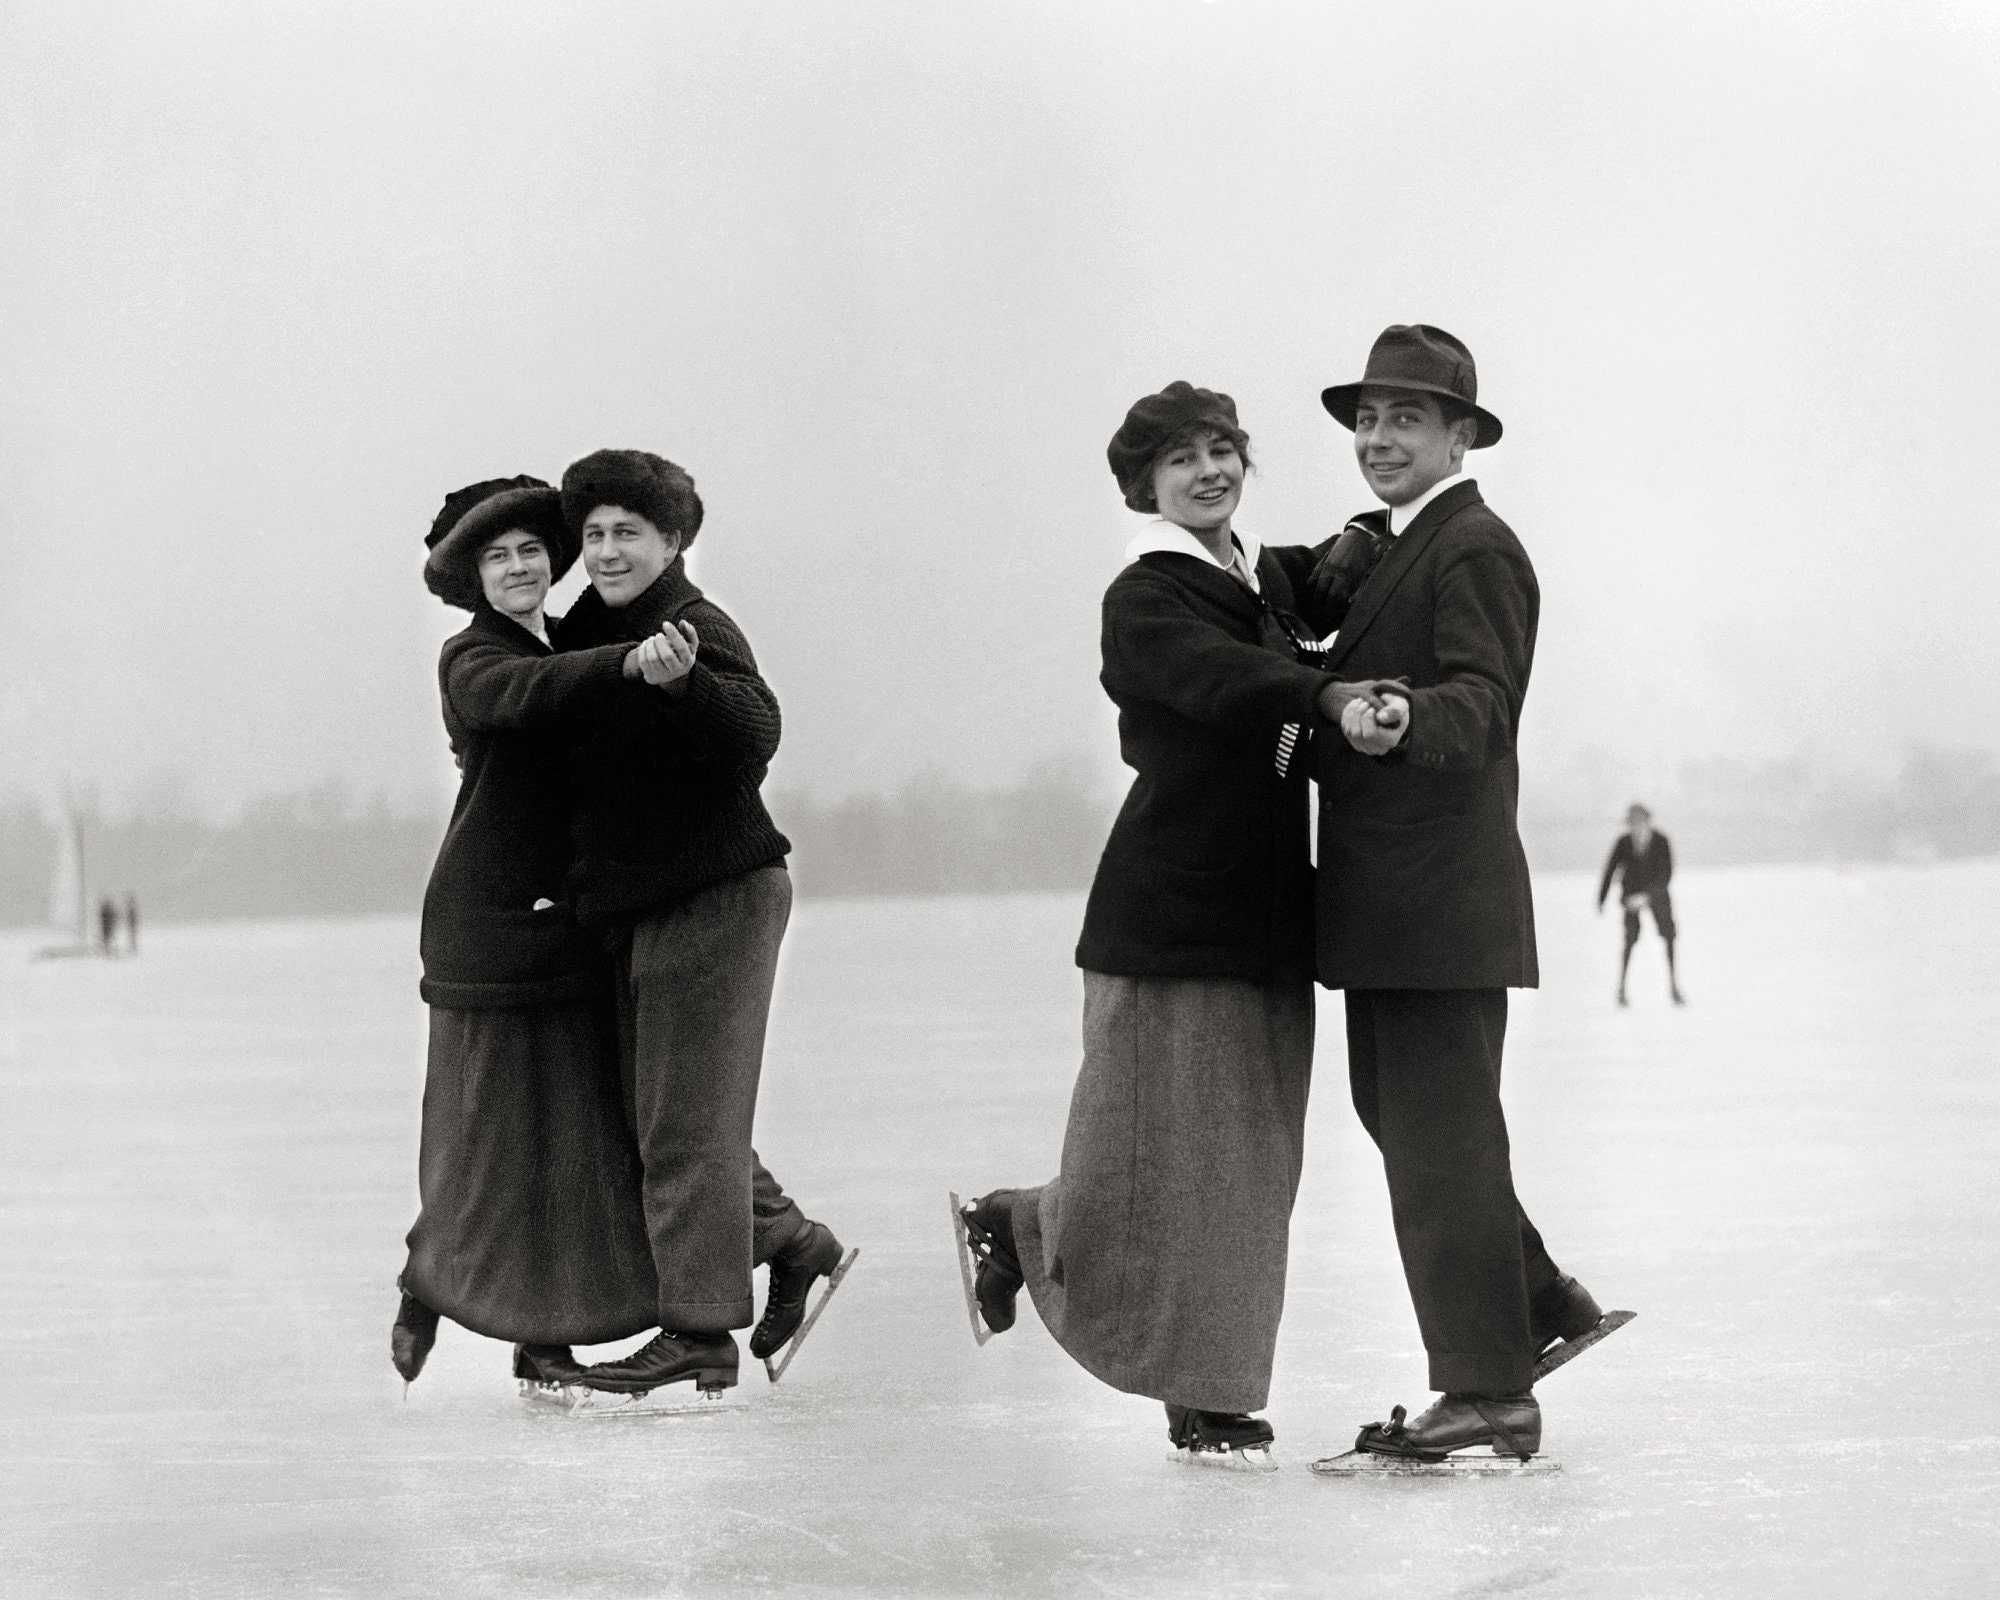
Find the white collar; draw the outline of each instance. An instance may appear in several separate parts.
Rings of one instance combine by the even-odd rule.
[[[1191,555],[1220,570],[1231,571],[1230,564],[1218,561],[1208,548],[1190,532],[1165,520],[1159,520],[1141,529],[1126,546],[1125,556],[1129,562],[1149,553],[1175,553]],[[1261,581],[1256,572],[1262,545],[1254,536],[1234,529],[1231,534],[1240,556],[1241,568],[1252,591],[1261,594]]]
[[[1399,536],[1431,500],[1450,489],[1474,480],[1464,478],[1462,470],[1441,480],[1415,499],[1401,506],[1388,508],[1388,525],[1391,536]]]

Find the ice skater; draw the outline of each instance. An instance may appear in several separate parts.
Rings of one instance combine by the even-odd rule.
[[[1315,740],[1321,807],[1317,885],[1317,957],[1320,982],[1345,991],[1350,1089],[1359,1118],[1383,1155],[1397,1238],[1438,1401],[1411,1423],[1397,1406],[1390,1422],[1362,1430],[1361,1450],[1431,1459],[1479,1445],[1527,1459],[1540,1449],[1542,1419],[1533,1389],[1538,1355],[1600,1332],[1603,1315],[1588,1291],[1558,1268],[1515,1196],[1499,1083],[1509,987],[1535,987],[1538,977],[1529,877],[1516,826],[1516,735],[1535,645],[1539,590],[1526,552],[1462,472],[1466,453],[1500,439],[1500,419],[1478,405],[1474,360],[1464,344],[1437,328],[1417,325],[1389,327],[1372,346],[1362,380],[1325,389],[1324,408],[1351,431],[1362,477],[1386,509],[1370,515],[1385,552],[1356,591],[1329,652],[1328,667],[1353,678],[1405,680],[1410,687],[1344,705],[1339,736]]]
[[[571,817],[562,767],[562,727],[589,697],[638,674],[638,648],[630,644],[556,657],[549,647],[544,605],[550,587],[577,559],[577,542],[562,520],[558,491],[530,477],[478,482],[448,497],[427,538],[426,585],[448,604],[473,613],[467,627],[444,644],[438,669],[444,720],[461,772],[460,792],[425,895],[420,937],[430,1034],[419,1162],[421,1210],[410,1235],[390,1353],[407,1384],[424,1370],[442,1316],[514,1346],[514,1375],[539,1385],[572,1381],[579,1369],[568,1347],[635,1336],[653,1325],[658,1291],[643,1218],[639,1156],[624,1118],[607,960],[600,944],[581,930],[565,900]]]
[[[1623,916],[1623,941],[1616,1004],[1627,1007],[1627,977],[1630,959],[1641,934],[1641,911],[1649,909],[1665,948],[1671,1001],[1678,1006],[1686,1003],[1678,984],[1676,965],[1676,927],[1670,893],[1673,859],[1669,837],[1653,828],[1651,814],[1644,805],[1635,803],[1627,809],[1627,830],[1617,838],[1605,865],[1596,900],[1600,914],[1615,877],[1619,879]]]
[[[99,943],[100,953],[106,957],[114,957],[118,954],[117,943],[117,933],[119,918],[118,906],[110,896],[101,897],[98,909]]]
[[[753,1357],[772,1357],[806,1326],[806,1296],[819,1279],[833,1287],[852,1258],[829,1228],[806,1217],[758,1160],[751,1141],[769,1006],[792,893],[784,862],[789,846],[764,807],[759,789],[780,736],[779,708],[738,626],[688,579],[683,555],[701,527],[704,508],[686,471],[653,453],[605,449],[573,463],[562,479],[562,510],[592,583],[553,633],[560,652],[636,644],[643,682],[622,684],[592,703],[567,751],[575,837],[570,884],[578,916],[610,946],[626,1105],[644,1171],[642,1203],[659,1285],[655,1338],[626,1358],[585,1368],[579,1382],[596,1389],[633,1394],[688,1380],[710,1393],[736,1384],[739,1354],[731,1331],[753,1322],[752,1264],[770,1264],[765,1310],[749,1341]]]
[[[1089,1372],[1116,1388],[1162,1401],[1171,1442],[1190,1458],[1267,1464],[1273,1428],[1255,1413],[1266,1406],[1285,1282],[1289,1220],[1299,1177],[1314,1035],[1307,761],[1296,738],[1356,691],[1317,669],[1314,641],[1292,617],[1295,587],[1285,567],[1234,525],[1249,449],[1230,397],[1179,382],[1132,405],[1107,454],[1127,506],[1158,518],[1133,539],[1102,604],[1102,684],[1117,708],[1121,757],[1136,774],[1095,872],[1076,956],[1084,980],[1083,1060],[1071,1099],[1058,1176],[1040,1187],[996,1190],[953,1209],[977,1337],[1010,1329],[1024,1285],[1052,1337]]]

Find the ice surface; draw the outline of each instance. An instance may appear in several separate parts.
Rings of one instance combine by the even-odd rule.
[[[1539,884],[1546,989],[1516,999],[1507,1084],[1521,1191],[1563,1265],[1640,1320],[1545,1383],[1546,1446],[1562,1473],[1459,1481],[1315,1478],[1306,1463],[1349,1447],[1360,1424],[1428,1401],[1376,1163],[1345,1105],[1337,999],[1328,1007],[1271,1417],[1281,1472],[1190,1472],[1172,1463],[1159,1406],[1100,1387],[1058,1353],[1031,1313],[981,1350],[968,1334],[942,1197],[1051,1175],[1079,1045],[1075,898],[804,904],[787,948],[757,1142],[789,1187],[865,1256],[781,1386],[745,1362],[741,1412],[588,1426],[518,1398],[506,1348],[449,1326],[406,1404],[386,1353],[402,1239],[413,1212],[423,1033],[410,921],[151,927],[139,961],[28,963],[26,937],[0,944],[0,1461],[0,1590],[11,1596],[664,1596],[677,1594],[1563,1596],[1971,1596],[2000,1592],[2000,1069],[2000,862],[1956,866],[1692,871],[1675,884],[1690,1008],[1673,1011],[1651,935],[1635,961],[1632,1010],[1612,1006],[1618,923],[1592,917],[1582,876]]]

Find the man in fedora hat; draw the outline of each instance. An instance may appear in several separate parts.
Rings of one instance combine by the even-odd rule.
[[[1384,1159],[1398,1242],[1439,1401],[1413,1423],[1370,1424],[1357,1444],[1366,1451],[1433,1458],[1482,1443],[1525,1458],[1540,1448],[1540,1412],[1531,1390],[1538,1356],[1598,1330],[1602,1314],[1589,1293],[1557,1268],[1515,1197],[1499,1089],[1508,987],[1535,987],[1538,975],[1528,871],[1516,828],[1516,734],[1531,666],[1538,613],[1538,584],[1524,549],[1463,473],[1467,452],[1499,441],[1501,421],[1478,404],[1474,358],[1460,341],[1434,326],[1391,326],[1374,342],[1362,380],[1325,389],[1324,407],[1353,433],[1360,472],[1385,509],[1357,518],[1348,535],[1372,545],[1373,563],[1344,607],[1326,667],[1344,679],[1405,681],[1407,693],[1349,699],[1337,712],[1341,737],[1315,740],[1322,809],[1317,880],[1317,964],[1321,984],[1345,991],[1352,1101]]]

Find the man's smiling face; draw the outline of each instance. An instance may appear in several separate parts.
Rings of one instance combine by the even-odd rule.
[[[1372,386],[1362,389],[1356,406],[1354,446],[1362,474],[1377,497],[1390,507],[1405,505],[1459,470],[1476,427],[1471,419],[1448,421],[1437,397],[1424,392]]]

